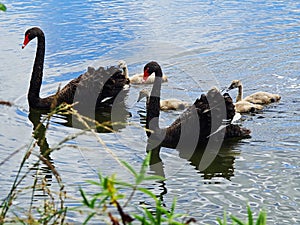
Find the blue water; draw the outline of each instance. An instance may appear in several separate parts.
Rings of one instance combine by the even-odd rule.
[[[174,97],[191,102],[214,85],[221,88],[228,86],[233,79],[243,80],[245,96],[259,90],[277,93],[282,96],[281,101],[267,107],[260,113],[243,116],[241,124],[252,130],[252,137],[222,148],[214,162],[204,170],[198,170],[201,154],[188,161],[190,154],[162,147],[160,155],[162,162],[149,168],[149,172],[164,175],[167,179],[163,184],[147,183],[147,187],[162,195],[166,206],[171,207],[173,197],[177,198],[177,212],[189,214],[197,219],[197,224],[216,224],[216,217],[222,217],[225,210],[241,218],[246,218],[246,204],[248,203],[257,215],[258,209],[266,209],[269,224],[300,224],[299,212],[300,192],[299,186],[300,114],[299,98],[300,80],[300,3],[296,1],[143,1],[120,1],[22,1],[4,2],[8,8],[7,12],[1,12],[0,41],[0,99],[15,102],[13,107],[0,106],[0,161],[5,163],[1,165],[1,200],[7,195],[24,152],[31,141],[33,125],[28,118],[28,108],[26,96],[36,48],[35,40],[31,42],[25,49],[21,50],[25,30],[33,26],[41,26],[46,36],[46,53],[42,97],[55,92],[59,84],[63,84],[85,71],[88,66],[115,65],[121,59],[127,60],[131,74],[142,71],[144,64],[151,60],[158,60],[170,80],[162,86],[162,98]],[[51,153],[51,157],[65,184],[68,195],[80,198],[79,186],[84,186],[88,192],[95,189],[84,182],[89,179],[97,179],[97,171],[101,170],[105,174],[117,173],[123,179],[129,178],[127,174],[90,132],[80,136],[58,151]],[[135,103],[141,86],[132,86],[129,91],[126,110],[131,116],[123,119],[132,124],[119,128],[116,133],[101,133],[97,134],[118,157],[138,168],[144,158],[147,139],[141,126],[139,113],[145,109],[145,102]],[[79,129],[58,124],[65,120],[57,116],[51,120],[47,136],[48,144],[53,147],[66,136],[78,133]],[[160,126],[171,124],[181,112],[162,112]],[[28,191],[24,191],[16,201],[19,206],[29,204]],[[82,216],[72,212],[68,220],[75,223],[83,220]],[[150,201],[138,195],[133,201],[131,209],[142,201]],[[69,199],[65,202],[71,206],[80,204],[75,199]],[[32,185],[33,180],[29,177],[22,186]],[[52,178],[52,189],[57,188],[56,181]],[[235,97],[237,92],[231,91],[231,97]],[[9,155],[19,149],[15,155]],[[73,143],[79,148],[72,148]]]

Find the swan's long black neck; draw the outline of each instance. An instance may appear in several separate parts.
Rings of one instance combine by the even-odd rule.
[[[162,73],[161,69],[158,69],[155,73],[155,80],[153,85],[147,108],[146,124],[146,128],[155,131],[155,130],[158,131],[159,129],[159,125],[160,105],[160,97],[161,89],[162,77]],[[150,131],[147,131],[147,135],[148,137],[152,134],[151,133]]]
[[[42,31],[39,31],[37,37],[37,48],[36,55],[33,68],[28,95],[29,106],[32,107],[40,107],[41,104],[40,91],[42,83],[43,73],[43,69],[45,53],[45,37]],[[45,106],[41,108],[46,108],[50,106]]]

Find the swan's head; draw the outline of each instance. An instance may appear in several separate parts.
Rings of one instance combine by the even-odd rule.
[[[44,35],[41,29],[37,27],[34,27],[29,29],[25,32],[25,36],[24,41],[22,47],[22,49],[33,39],[38,36],[42,36],[40,35],[44,36]]]
[[[156,76],[162,77],[162,74],[160,65],[156,62],[152,61],[152,62],[147,63],[144,68],[144,72],[143,79],[145,82],[151,74],[154,73],[155,73],[155,77]],[[157,73],[158,72],[160,73]]]
[[[144,89],[140,91],[139,96],[137,102],[141,101],[143,98],[149,98],[149,94],[148,90]]]
[[[228,88],[227,90],[231,90],[239,87],[242,86],[242,82],[239,80],[233,80],[231,84]]]

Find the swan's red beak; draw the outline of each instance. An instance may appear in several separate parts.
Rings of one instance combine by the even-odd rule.
[[[25,46],[29,43],[30,39],[29,40],[29,35],[26,35],[24,39],[23,46],[22,44],[22,48],[23,50]]]
[[[144,82],[148,79],[149,75],[150,75],[148,70],[150,69],[148,68],[144,70],[143,80]]]

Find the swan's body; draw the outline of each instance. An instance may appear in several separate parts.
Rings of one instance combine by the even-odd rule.
[[[269,104],[274,102],[278,102],[281,98],[281,96],[280,95],[271,93],[265,92],[260,91],[250,95],[244,98],[244,100],[255,104]]]
[[[39,28],[35,27],[26,31],[24,42],[22,48],[23,48],[32,40],[37,37],[37,49],[30,84],[28,95],[28,100],[30,108],[43,109],[49,109],[58,105],[64,102],[70,104],[72,104],[74,100],[75,94],[82,93],[92,94],[94,96],[86,96],[86,99],[95,100],[94,106],[99,107],[104,99],[110,97],[112,101],[123,88],[124,85],[129,83],[129,80],[125,78],[121,71],[115,67],[111,67],[107,69],[101,67],[97,70],[89,68],[87,72],[74,79],[55,94],[44,98],[40,98],[40,91],[42,82],[45,51],[45,37],[43,31]],[[85,96],[81,96],[83,101]]]
[[[182,101],[178,99],[166,99],[164,100],[160,100],[160,109],[165,111],[170,110],[182,110],[189,106],[190,104],[187,102]],[[144,89],[140,91],[138,101],[139,101],[144,98],[148,99],[147,100],[147,104],[149,101],[149,92],[146,90]]]
[[[146,81],[150,74],[155,73],[155,79],[147,107],[146,123],[147,133],[150,140],[159,141],[159,145],[175,148],[179,145],[183,148],[182,144],[190,145],[193,142],[199,143],[208,141],[210,136],[219,137],[221,142],[223,138],[242,137],[249,137],[250,131],[242,128],[237,125],[231,124],[231,122],[235,114],[234,106],[230,97],[227,93],[222,96],[218,90],[214,89],[210,90],[206,95],[202,94],[200,98],[196,99],[195,103],[191,106],[176,120],[168,127],[163,129],[159,128],[160,102],[160,97],[162,78],[162,70],[158,63],[154,62],[149,62],[144,68],[144,78]],[[227,124],[223,124],[225,120]],[[222,134],[221,137],[217,135]]]
[[[138,74],[136,74],[130,77],[129,76],[128,66],[124,60],[120,60],[119,62],[119,66],[122,70],[123,71],[123,75],[125,75],[125,77],[129,79],[131,84],[150,84],[154,83],[155,75],[153,74],[150,75],[146,81],[143,78],[144,73]],[[162,78],[162,82],[167,82],[168,80],[167,76],[165,75],[163,75]]]
[[[235,103],[234,102],[236,112],[240,113],[244,113],[255,112],[263,109],[263,106],[258,104],[254,104],[250,102],[244,100],[240,100],[242,101],[239,101]]]
[[[281,96],[280,95],[267,92],[260,91],[252,94],[244,98],[243,97],[243,86],[241,81],[239,80],[233,80],[229,88],[228,89],[230,90],[236,88],[238,88],[238,91],[237,102],[242,100],[253,103],[254,104],[268,104],[279,101],[281,98]]]

